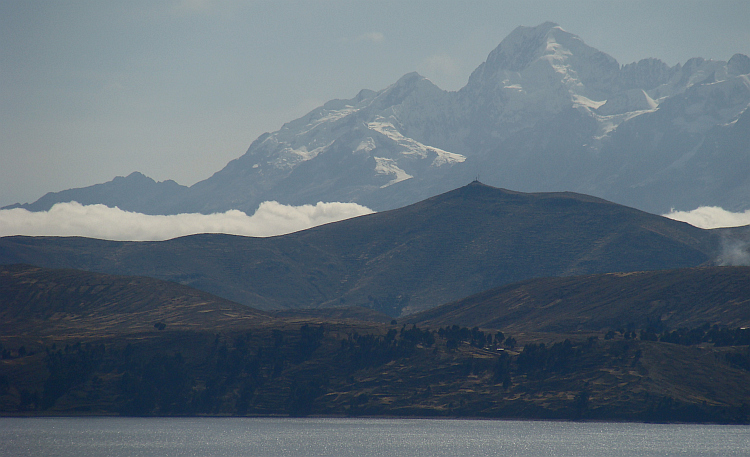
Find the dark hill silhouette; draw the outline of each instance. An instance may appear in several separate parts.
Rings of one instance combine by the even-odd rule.
[[[342,221],[271,239],[211,234],[189,236],[161,242],[115,242],[72,237],[8,237],[0,239],[0,264],[24,263],[53,268],[73,268],[112,274],[147,276],[182,283],[243,304],[263,309],[362,306],[393,316],[417,312],[494,287],[531,278],[692,267],[710,263],[716,256],[721,242],[718,234],[593,197],[572,193],[522,193],[499,189],[474,182],[459,189],[398,209]]]

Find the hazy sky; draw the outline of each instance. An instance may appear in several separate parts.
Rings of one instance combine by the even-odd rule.
[[[691,0],[503,1],[354,1],[322,0],[310,2],[206,0],[164,1],[62,1],[0,0],[0,205],[34,201],[47,192],[95,184],[138,171],[158,180],[173,179],[186,186],[206,178],[246,151],[250,143],[263,132],[272,131],[332,98],[351,98],[362,88],[381,90],[409,71],[418,71],[444,89],[456,90],[465,84],[471,72],[504,37],[519,25],[535,26],[549,19],[625,64],[647,57],[658,57],[672,65],[696,56],[727,61],[736,52],[750,55],[750,1]]]

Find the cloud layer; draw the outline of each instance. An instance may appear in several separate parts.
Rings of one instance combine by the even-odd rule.
[[[734,213],[719,207],[713,207],[703,206],[691,211],[673,211],[662,216],[672,219],[688,223],[697,227],[707,229],[726,227],[735,227],[739,226],[750,225],[750,209],[740,213]]]
[[[368,208],[354,203],[320,202],[315,205],[290,206],[271,201],[261,204],[255,214],[249,216],[239,210],[231,210],[224,213],[209,214],[147,215],[108,207],[104,205],[82,205],[76,202],[55,204],[48,212],[30,212],[24,209],[0,210],[0,236],[20,235],[39,236],[78,236],[121,241],[159,241],[197,233],[222,233],[249,236],[264,237],[284,234],[373,212]]]
[[[264,237],[284,234],[373,212],[368,208],[354,203],[320,202],[315,205],[291,206],[272,201],[261,203],[256,213],[251,216],[237,210],[213,214],[147,215],[108,207],[104,205],[82,205],[76,202],[55,204],[48,212],[30,212],[24,209],[0,210],[0,236],[20,235],[39,236],[81,236],[111,240],[158,241],[198,233],[223,233],[250,236]],[[737,214],[718,207],[700,207],[691,211],[674,211],[663,216],[706,229],[750,225],[750,210]]]

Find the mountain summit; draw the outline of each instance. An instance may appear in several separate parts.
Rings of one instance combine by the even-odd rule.
[[[750,209],[750,58],[738,53],[727,62],[695,58],[671,67],[655,58],[623,65],[552,22],[533,27],[517,27],[471,75],[466,86],[455,92],[444,91],[418,73],[409,73],[382,91],[363,90],[352,99],[333,100],[251,143],[247,152],[207,179],[191,187],[153,186],[154,198],[137,198],[129,207],[102,191],[98,203],[120,202],[121,208],[149,213],[212,212],[238,209],[252,213],[262,201],[275,200],[289,205],[333,201],[356,202],[378,210],[397,208],[455,188],[479,175],[489,185],[529,192],[569,190],[589,194],[650,212],[663,213],[671,209],[688,210],[707,204],[734,210]],[[45,195],[43,205],[27,205],[35,210],[44,209],[56,201],[71,201],[82,191],[88,201],[93,201],[91,188]]]
[[[517,85],[522,85],[522,90],[529,92],[528,87],[541,90],[543,83],[563,86],[574,95],[584,91],[594,98],[600,98],[608,93],[619,72],[619,65],[614,58],[587,45],[577,36],[565,31],[556,24],[548,22],[534,28],[518,27],[491,52],[486,61],[471,75],[468,87],[475,90],[474,86],[486,87],[492,84],[500,84],[505,88],[513,88]]]

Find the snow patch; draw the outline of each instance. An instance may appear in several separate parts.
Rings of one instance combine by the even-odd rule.
[[[332,123],[349,115],[359,110],[357,108],[347,104],[343,109],[329,111],[324,109],[323,114],[310,120],[305,129],[300,131],[295,135],[304,135],[314,130],[321,125]]]
[[[362,141],[352,153],[368,153],[373,150],[377,147],[373,138],[372,137],[368,137]]]
[[[460,163],[465,161],[466,157],[460,154],[453,153],[438,148],[425,145],[411,138],[406,137],[399,132],[392,123],[380,118],[375,121],[368,123],[368,128],[382,134],[395,142],[404,149],[401,153],[408,155],[415,155],[421,158],[427,158],[434,153],[436,157],[432,161],[431,166],[437,167],[448,164]]]
[[[385,188],[399,182],[404,181],[413,177],[397,166],[397,162],[392,159],[380,157],[374,157],[376,164],[375,171],[379,174],[390,175],[394,175],[394,178],[385,185],[380,186],[380,188]]]
[[[642,114],[653,112],[654,110],[644,110],[640,111],[636,111],[619,114],[609,115],[600,115],[594,112],[594,117],[597,121],[599,126],[595,134],[592,139],[596,141],[601,140],[607,136],[621,124]]]
[[[463,163],[466,159],[466,157],[460,154],[450,152],[435,148],[428,147],[428,151],[434,152],[437,155],[433,161],[432,160],[431,166],[435,167],[439,167],[446,164]]]
[[[573,94],[572,98],[574,105],[583,106],[590,109],[595,110],[597,109],[606,103],[606,100],[602,101],[598,101],[592,100],[582,95],[577,94]]]
[[[312,160],[331,145],[333,141],[325,145],[315,148],[309,151],[305,145],[295,149],[290,147],[283,148],[280,153],[287,156],[291,155],[296,156],[296,160],[278,160],[275,164],[277,168],[287,168],[295,166],[301,162]]]
[[[611,97],[598,109],[598,113],[604,115],[609,115],[620,114],[630,112],[636,112],[651,111],[656,109],[658,105],[643,89],[632,89],[618,94]]]

